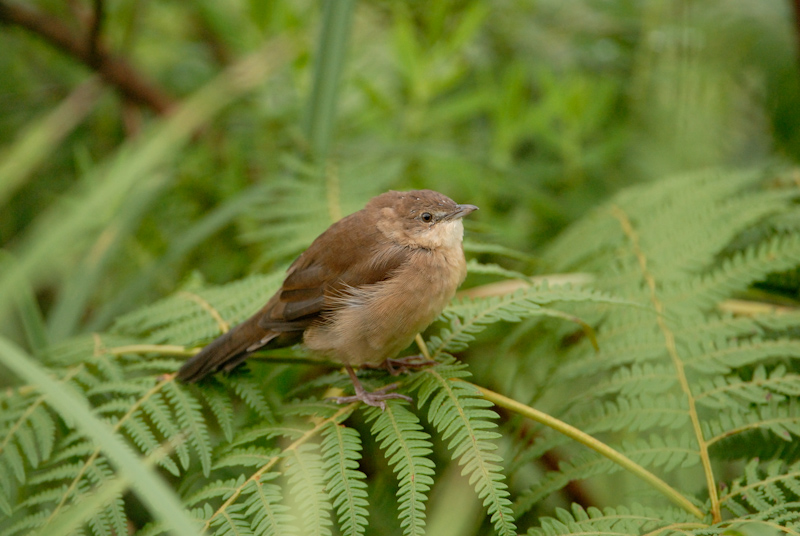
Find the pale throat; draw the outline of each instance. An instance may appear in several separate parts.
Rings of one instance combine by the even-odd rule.
[[[439,249],[437,248],[451,249],[460,246],[463,240],[463,236],[464,230],[461,218],[453,220],[440,222],[421,234],[418,241],[421,246],[427,249]]]

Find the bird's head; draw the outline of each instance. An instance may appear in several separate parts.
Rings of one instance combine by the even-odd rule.
[[[445,248],[460,246],[463,238],[463,225],[461,219],[479,208],[469,204],[458,204],[443,194],[430,190],[415,190],[406,192],[390,191],[374,198],[368,203],[366,210],[377,211],[377,228],[390,240],[405,247],[430,249]]]

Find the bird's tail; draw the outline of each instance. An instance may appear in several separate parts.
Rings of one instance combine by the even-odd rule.
[[[177,374],[177,379],[187,383],[192,383],[200,380],[206,376],[222,370],[230,371],[240,364],[254,351],[263,346],[280,334],[258,328],[255,322],[247,321],[230,330],[217,338],[188,360],[179,370]]]

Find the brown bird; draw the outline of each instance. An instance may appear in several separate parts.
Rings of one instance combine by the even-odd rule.
[[[184,382],[193,382],[221,370],[231,371],[257,349],[287,346],[302,341],[309,350],[322,357],[344,364],[354,385],[355,396],[336,398],[339,404],[359,400],[369,405],[383,407],[386,399],[408,397],[386,391],[396,388],[396,384],[371,392],[365,391],[354,371],[353,367],[391,365],[395,356],[410,345],[417,333],[425,329],[442,311],[466,277],[466,264],[462,246],[463,230],[462,218],[479,208],[468,204],[457,204],[445,195],[431,190],[415,190],[406,192],[391,191],[372,198],[365,208],[344,218],[330,226],[290,266],[282,286],[261,310],[245,321],[213,341],[184,364],[176,376]]]

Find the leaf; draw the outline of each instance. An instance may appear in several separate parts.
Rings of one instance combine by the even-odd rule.
[[[430,436],[424,431],[417,417],[396,400],[388,400],[384,411],[374,407],[368,408],[366,417],[368,421],[373,421],[372,432],[397,476],[399,483],[399,489],[397,493],[399,514],[404,533],[409,536],[420,536],[424,534],[425,520],[425,503],[427,499],[427,493],[433,483],[434,465],[428,456],[431,454]]]

